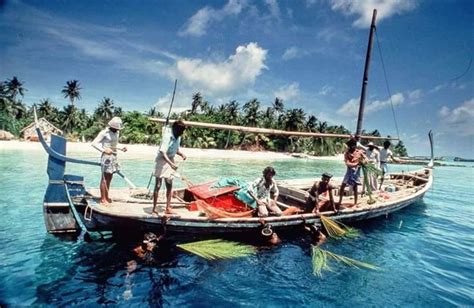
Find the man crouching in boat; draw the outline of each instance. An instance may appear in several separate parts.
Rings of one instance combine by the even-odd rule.
[[[364,161],[368,161],[363,151],[357,148],[357,141],[354,139],[350,139],[346,144],[348,148],[344,155],[344,160],[347,167],[347,170],[341,185],[339,193],[339,201],[337,205],[337,210],[339,210],[341,205],[345,187],[348,185],[353,188],[354,196],[354,205],[356,205],[358,200],[358,191],[357,186],[361,184],[360,181],[360,164]]]
[[[258,209],[258,217],[266,217],[270,214],[278,216],[282,216],[282,212],[276,203],[279,193],[276,182],[272,179],[276,174],[274,168],[269,166],[263,170],[263,176],[255,180],[250,186],[248,191],[250,196],[256,201]]]
[[[183,160],[186,160],[186,156],[180,151],[180,147],[181,137],[186,129],[185,125],[182,120],[177,120],[172,125],[171,130],[165,128],[158,154],[155,160],[156,163],[154,176],[156,178],[153,196],[153,205],[152,214],[158,214],[156,208],[158,196],[162,181],[164,177],[167,192],[166,193],[166,207],[165,214],[172,214],[171,207],[172,184],[174,173],[178,168],[174,161],[174,158],[176,154],[182,157]]]
[[[100,194],[101,196],[100,203],[106,205],[112,202],[111,198],[109,196],[110,185],[114,173],[120,171],[120,166],[117,159],[117,149],[124,152],[128,151],[126,147],[120,148],[118,147],[119,131],[123,128],[122,121],[119,117],[115,117],[110,120],[106,129],[102,130],[92,142],[92,146],[102,153],[101,160],[102,176],[100,184]]]
[[[324,211],[329,210],[328,207],[331,207],[335,212],[336,210],[332,190],[335,188],[330,184],[330,180],[332,177],[332,175],[328,173],[323,173],[320,181],[316,181],[313,185],[309,191],[309,194],[306,200],[306,205],[305,212],[308,213],[312,212],[313,213],[319,214],[321,209]],[[323,194],[329,194],[329,200],[321,200],[320,197]]]

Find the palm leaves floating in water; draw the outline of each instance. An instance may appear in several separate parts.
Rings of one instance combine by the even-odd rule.
[[[343,238],[356,238],[360,236],[360,232],[356,229],[342,224],[322,215],[321,215],[320,219],[326,231],[330,237],[338,239]]]
[[[234,258],[245,257],[253,254],[257,251],[253,246],[242,244],[235,242],[218,239],[212,240],[207,240],[177,245],[177,247],[197,255],[205,259],[211,260],[222,259],[230,259]]]
[[[332,259],[336,261],[340,262],[346,265],[352,266],[356,268],[362,268],[374,270],[378,270],[378,267],[368,263],[363,262],[333,253],[313,245],[312,248],[312,254],[313,274],[320,277],[322,276],[322,270],[331,270],[328,264],[328,259]]]

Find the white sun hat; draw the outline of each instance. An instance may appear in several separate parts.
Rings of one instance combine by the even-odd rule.
[[[109,121],[108,126],[115,129],[120,130],[123,128],[123,124],[121,118],[119,117],[114,117]]]

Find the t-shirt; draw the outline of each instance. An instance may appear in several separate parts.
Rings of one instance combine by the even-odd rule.
[[[384,163],[388,162],[388,160],[393,154],[391,150],[383,148],[383,149],[380,150],[380,160],[383,164]]]
[[[119,136],[119,132],[112,132],[109,128],[105,128],[107,129],[102,130],[92,142],[92,146],[102,152],[106,149],[109,148],[116,152],[118,143]]]
[[[176,155],[179,148],[180,147],[181,137],[176,138],[173,134],[172,130],[169,126],[163,130],[162,142],[159,148],[158,157],[162,156],[163,154],[161,153],[166,153],[169,158],[172,159]]]
[[[367,149],[366,151],[366,155],[369,162],[374,165],[378,168],[379,167],[380,159],[380,153],[376,150],[375,149],[373,150]]]
[[[272,179],[272,181],[269,187],[266,187],[265,183],[265,179],[262,177],[255,180],[255,181],[250,184],[250,190],[254,192],[258,200],[259,199],[266,199],[270,198],[271,194],[275,195],[279,194],[279,190],[278,190],[276,182]]]

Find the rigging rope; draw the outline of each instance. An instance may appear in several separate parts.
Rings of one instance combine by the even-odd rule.
[[[380,45],[379,39],[378,38],[377,31],[375,31],[376,41],[377,39],[377,44],[381,60],[386,85],[389,96],[389,98],[391,106],[392,113],[394,120],[396,130],[399,141],[400,141],[400,135],[397,121],[396,117],[390,89],[388,82],[386,71],[383,59],[382,52]]]

